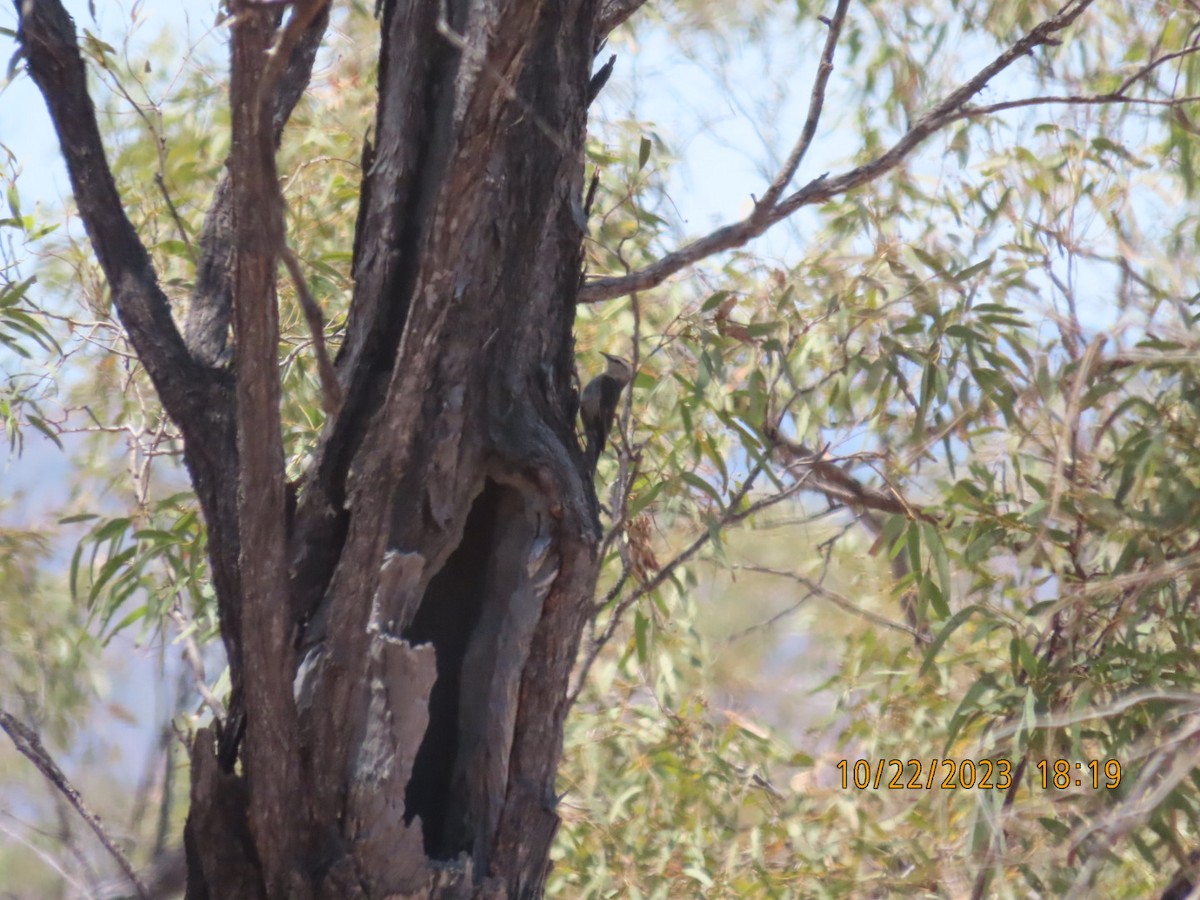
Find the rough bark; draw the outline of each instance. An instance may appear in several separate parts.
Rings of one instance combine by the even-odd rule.
[[[216,365],[225,354],[232,311],[233,235],[231,178],[227,171],[219,181],[204,221],[194,283],[187,311],[185,336],[188,347],[198,360],[208,365]],[[293,51],[273,100],[272,120],[275,147],[279,145],[286,124],[309,82],[315,58],[328,24],[328,6],[306,29],[302,38]]]
[[[301,777],[297,717],[291,694],[293,660],[287,578],[285,461],[279,412],[281,392],[278,362],[279,315],[274,276],[283,239],[283,210],[279,193],[265,60],[270,52],[277,25],[266,8],[239,9],[232,31],[231,101],[233,138],[229,162],[233,237],[233,318],[237,341],[234,355],[237,447],[240,596],[243,636],[242,680],[246,713],[245,739],[241,756],[247,784],[248,817],[267,897],[308,897],[313,891],[300,870],[309,819]]]
[[[27,59],[60,135],[79,208],[131,339],[185,441],[185,458],[202,504],[235,694],[230,723],[220,738],[203,730],[193,745],[192,802],[186,833],[189,897],[537,897],[543,890],[556,819],[554,790],[569,676],[597,573],[598,506],[575,436],[573,321],[580,280],[583,149],[593,50],[601,37],[597,0],[452,0],[446,7],[421,0],[383,2],[375,147],[368,147],[354,253],[354,295],[336,372],[346,401],[328,423],[294,505],[286,498],[278,417],[276,262],[282,238],[274,160],[279,133],[310,70],[326,14],[306,26],[277,85],[260,86],[280,24],[272,5],[238,6],[232,27],[234,140],[228,179],[214,195],[186,341],[176,326],[108,170],[71,22],[57,0],[17,3]],[[238,339],[231,372],[219,364],[230,319]]]

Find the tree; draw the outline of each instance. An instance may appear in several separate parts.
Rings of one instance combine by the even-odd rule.
[[[596,573],[597,509],[574,442],[571,330],[580,275],[578,208],[590,54],[563,49],[592,44],[596,17],[588,4],[517,4],[483,18],[462,8],[443,21],[431,5],[384,9],[380,110],[365,183],[354,271],[359,284],[339,359],[341,388],[325,385],[333,418],[306,482],[288,489],[281,446],[274,268],[283,248],[274,143],[305,83],[328,18],[323,3],[297,7],[271,57],[277,21],[271,8],[238,9],[231,88],[234,146],[207,227],[186,337],[179,332],[107,170],[72,26],[61,6],[41,3],[22,9],[20,33],[31,73],[44,92],[67,157],[77,202],[131,340],[185,441],[188,466],[205,514],[210,557],[233,682],[233,711],[213,753],[213,734],[198,735],[188,831],[189,892],[197,896],[343,896],[432,891],[447,895],[487,872],[486,891],[537,893],[554,829],[550,805],[572,653]],[[237,338],[233,370],[216,367],[231,319]],[[425,858],[434,861],[467,852],[474,864],[440,870]],[[426,795],[400,802],[415,765]],[[460,708],[458,685],[490,685],[469,695],[479,708]],[[537,113],[526,118],[506,93],[514,86]],[[414,651],[402,636],[433,644]],[[467,56],[445,36],[461,35]]]
[[[929,706],[957,700],[947,740],[972,722],[1023,767],[1066,732],[1043,721],[1094,696],[1074,682],[1085,647],[1102,648],[1133,600],[1170,586],[1147,576],[1086,634],[1057,607],[1037,629],[1038,601],[988,568],[1004,557],[1093,596],[1129,566],[1145,573],[1156,550],[1113,556],[1100,525],[1125,518],[1119,504],[1150,483],[1145,429],[1122,432],[1116,459],[1086,459],[1079,428],[1097,420],[1096,443],[1140,404],[1101,405],[1125,385],[1091,380],[1142,365],[1128,353],[1101,360],[1072,309],[1058,347],[1032,347],[1004,293],[1037,292],[1056,272],[1031,255],[989,281],[993,302],[976,303],[975,284],[1007,252],[998,229],[1024,225],[1015,200],[987,180],[952,211],[975,216],[979,231],[965,251],[918,229],[903,248],[894,227],[927,199],[901,167],[936,136],[966,164],[979,122],[1006,109],[1047,104],[1162,107],[1179,168],[1188,169],[1189,96],[1162,87],[1167,64],[1195,59],[1185,30],[1165,27],[1138,43],[1132,72],[1096,64],[1072,91],[980,105],[973,100],[1011,66],[1074,44],[1089,0],[1022,10],[970,33],[1003,35],[990,62],[942,95],[922,96],[910,56],[887,55],[896,103],[884,112],[902,124],[890,145],[864,105],[862,156],[851,166],[790,187],[815,138],[850,3],[840,0],[827,20],[811,102],[796,144],[745,218],[654,259],[631,260],[601,226],[590,279],[580,275],[595,190],[585,172],[587,109],[607,77],[592,62],[605,37],[642,5],[621,0],[468,4],[381,3],[377,119],[366,147],[351,265],[353,290],[335,359],[324,351],[325,328],[286,229],[275,153],[309,77],[329,20],[325,3],[239,4],[231,9],[230,158],[204,222],[186,321],[180,328],[109,170],[73,26],[57,0],[17,4],[23,53],[58,130],[76,201],[126,334],[176,428],[200,506],[232,686],[228,716],[193,739],[187,844],[189,896],[538,896],[556,828],[555,783],[579,640],[590,627],[584,672],[638,601],[660,589],[715,534],[805,490],[825,497],[889,551],[905,612],[903,653],[922,647],[922,678],[960,632],[979,647],[968,668],[987,675],[964,689],[962,671],[944,672]],[[592,476],[574,434],[577,396],[573,335],[577,309],[631,294],[636,340],[644,292],[711,255],[736,248],[804,208],[821,207],[842,259],[819,260],[804,277],[821,302],[804,307],[780,284],[747,324],[733,319],[733,294],[702,300],[694,340],[701,375],[676,380],[692,459],[639,457],[626,439],[608,511],[623,528],[679,474],[706,528],[655,575],[643,535],[632,525],[604,603],[592,604],[606,542]],[[282,262],[309,324],[325,420],[297,479],[289,480],[283,421],[276,269]],[[1001,421],[1030,444],[1053,432],[1052,447],[1015,451],[1013,465],[1041,499],[1025,506],[983,466],[923,504],[898,487],[921,487],[919,463],[941,442],[949,475]],[[823,438],[869,420],[882,487],[828,455]],[[1083,168],[1133,156],[1103,132],[1088,141],[1065,135],[1065,163]],[[1020,197],[1046,237],[1059,184],[1040,169],[1022,183],[1049,187]],[[1190,433],[1186,390],[1172,381],[1150,405],[1177,415],[1172,441]],[[979,896],[993,868],[997,835],[978,825]],[[951,610],[950,543],[958,575],[984,598]],[[727,366],[745,370],[727,404],[706,391]],[[1098,477],[1118,480],[1116,512],[1085,489]],[[1070,441],[1036,417],[1064,403]],[[1113,663],[1111,677],[1145,687],[1162,662],[1132,677]],[[1012,672],[990,671],[997,641],[1011,649]],[[644,648],[651,616],[638,612],[633,643]],[[1049,477],[1020,470],[1027,457],[1048,461]],[[877,208],[855,205],[853,191],[871,185]],[[733,436],[723,448],[702,434],[707,426]],[[1185,566],[1191,532],[1172,534]],[[1103,24],[1119,24],[1125,8],[1114,4]],[[1148,498],[1137,513],[1160,527]],[[1056,393],[1050,362],[1068,373]],[[1037,245],[1018,234],[1016,257]],[[778,489],[756,496],[760,478]]]

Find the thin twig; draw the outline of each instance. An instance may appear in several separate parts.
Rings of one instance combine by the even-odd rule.
[[[833,70],[833,58],[845,19],[850,0],[839,0],[833,17],[828,22],[828,33],[812,89],[807,115],[799,139],[778,175],[764,195],[756,204],[750,219],[767,216],[792,180],[814,138],[822,111],[829,78]]]
[[[1179,51],[1175,51],[1149,61],[1126,79],[1115,91],[1115,95],[1124,95],[1127,90],[1156,68],[1167,62],[1185,57],[1200,52],[1200,45],[1194,44]]]
[[[660,569],[654,576],[638,586],[626,597],[618,602],[600,635],[591,641],[585,658],[579,669],[575,688],[568,697],[568,706],[573,705],[586,683],[587,675],[602,649],[614,636],[626,611],[644,596],[656,590],[669,579],[676,569],[692,558],[723,529],[741,522],[760,511],[790,498],[804,486],[804,479],[799,479],[784,490],[764,498],[738,511],[757,478],[764,471],[765,463],[759,462],[750,472],[745,482],[727,504],[725,513],[715,527],[708,528]],[[615,600],[619,585],[607,594],[603,603],[597,605],[597,611]]]
[[[907,500],[890,484],[888,492],[866,485],[847,473],[822,451],[818,452],[803,443],[794,442],[780,433],[775,425],[769,425],[764,429],[772,448],[793,473],[802,472],[813,476],[807,488],[826,494],[832,500],[853,508],[874,510],[937,524],[938,519]]]
[[[213,714],[216,722],[223,723],[226,716],[225,704],[209,689],[202,656],[198,645],[193,636],[194,622],[186,612],[180,599],[177,596],[176,603],[168,614],[180,629],[180,640],[183,645],[183,656],[192,672],[195,687],[202,700]]]
[[[309,290],[298,259],[285,240],[280,249],[280,255],[291,277],[313,340],[313,346],[317,359],[319,375],[322,387],[322,406],[329,417],[336,416],[342,405],[342,395],[339,382],[325,343],[323,315],[317,303]]]
[[[1200,95],[1190,95],[1178,98],[1161,99],[1130,97],[1114,93],[1098,95],[1057,95],[1016,99],[982,106],[967,105],[943,124],[947,124],[964,119],[975,118],[1011,109],[1054,104],[1072,105],[1135,104],[1173,108],[1200,103]]]
[[[674,274],[716,253],[742,246],[803,207],[824,202],[873,181],[902,163],[915,149],[948,124],[962,118],[968,101],[986,87],[992,78],[1039,46],[1056,41],[1055,35],[1075,22],[1095,0],[1070,0],[1053,16],[1046,19],[1009,47],[915,122],[892,146],[869,162],[832,178],[823,173],[763,213],[756,207],[746,218],[718,229],[666,255],[641,270],[625,276],[601,278],[586,285],[580,292],[579,302],[599,302],[657,286]]]
[[[1076,436],[1080,417],[1083,413],[1082,401],[1085,390],[1090,384],[1090,376],[1101,349],[1108,339],[1106,334],[1099,334],[1089,345],[1075,371],[1064,417],[1069,435]],[[1062,498],[1068,465],[1068,456],[1074,458],[1073,447],[1068,445],[1068,437],[1057,442],[1050,477],[1050,494],[1048,511],[1039,528],[1035,541],[1039,545],[1057,518]]]
[[[88,896],[87,886],[70,874],[54,857],[14,830],[0,822],[0,833],[19,843],[36,856],[49,868],[53,870],[81,896]]]
[[[191,264],[196,265],[196,254],[180,215],[168,191],[162,171],[160,171],[153,177],[166,204],[187,251]]]
[[[811,597],[817,597],[828,601],[842,610],[865,619],[875,624],[908,634],[919,643],[929,643],[931,639],[929,635],[907,625],[857,605],[846,597],[799,573],[753,564],[740,564],[734,568],[790,579],[804,586],[810,592],[805,598],[762,623],[750,626],[730,636],[728,641],[734,641],[758,629],[775,622],[799,608],[801,604]]]
[[[80,795],[46,750],[37,733],[4,710],[0,708],[0,728],[8,734],[17,750],[34,764],[38,769],[67,800],[76,811],[89,825],[101,843],[117,863],[142,900],[149,900],[149,894],[129,861],[106,832],[99,817],[88,808]]]

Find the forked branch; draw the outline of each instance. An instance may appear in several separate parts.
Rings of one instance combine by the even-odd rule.
[[[626,21],[645,4],[647,0],[607,0],[600,5],[596,28],[596,36],[598,41],[603,41],[613,30]]]
[[[43,94],[65,158],[73,193],[86,230],[112,290],[115,307],[133,345],[172,417],[182,425],[205,399],[198,396],[199,373],[172,318],[168,300],[159,285],[150,257],[126,214],[107,160],[87,82],[87,71],[78,47],[73,22],[59,0],[39,0],[36,4],[14,0],[18,15],[18,36],[26,56],[29,73]]]
[[[105,829],[100,819],[87,805],[81,796],[44,747],[37,732],[0,708],[0,729],[8,734],[17,750],[30,761],[65,798],[76,811],[87,823],[109,854],[115,860],[141,900],[149,900],[149,894],[128,859],[116,845]]]
[[[811,93],[809,107],[800,137],[778,175],[762,198],[756,203],[751,218],[768,215],[793,179],[814,138],[823,108],[829,78],[833,70],[833,58],[845,20],[850,0],[839,0],[833,17],[828,22],[828,33]]]
[[[657,286],[673,275],[716,253],[740,247],[805,206],[821,203],[875,180],[902,163],[918,146],[947,125],[969,115],[968,101],[985,88],[995,76],[1038,47],[1055,42],[1057,34],[1073,24],[1095,0],[1070,0],[1053,16],[1049,17],[1008,48],[914,123],[899,140],[873,160],[835,177],[818,176],[790,195],[768,205],[760,201],[746,218],[721,228],[667,255],[641,270],[624,276],[600,278],[584,286],[580,293],[580,302],[599,302]],[[807,147],[802,133],[801,140],[764,198],[780,192],[792,176],[786,170],[795,157],[797,167]],[[815,129],[824,89],[821,79],[829,76],[820,67],[814,89],[815,110],[811,103],[809,116]],[[835,20],[831,20],[830,39],[836,40]],[[828,39],[825,52],[832,53]]]

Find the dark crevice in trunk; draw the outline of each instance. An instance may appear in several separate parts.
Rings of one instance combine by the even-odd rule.
[[[421,251],[443,179],[451,142],[454,88],[460,52],[430,28],[434,48],[428,55],[428,71],[420,73],[428,85],[417,130],[428,137],[418,143],[412,169],[419,177],[389,168],[376,171],[375,162],[405,138],[404,110],[395,111],[388,95],[391,56],[394,4],[387,4],[382,22],[383,46],[380,65],[380,104],[375,130],[377,145],[365,151],[359,212],[354,239],[355,294],[351,304],[347,334],[336,361],[339,370],[350,369],[343,379],[346,402],[331,429],[309,483],[314,484],[315,509],[309,510],[302,495],[298,531],[293,541],[295,613],[301,627],[312,615],[325,592],[341,553],[349,519],[344,510],[346,475],[388,391],[421,266]],[[375,246],[374,256],[390,258],[390,263],[376,263],[370,272],[358,269],[364,241]],[[395,218],[382,230],[392,245],[381,247],[380,218],[369,210],[377,202],[380,213],[389,213]],[[399,190],[408,202],[396,204],[394,198]],[[405,176],[405,185],[388,180]]]
[[[404,638],[414,645],[432,643],[436,652],[437,678],[429,699],[429,724],[419,749],[405,797],[405,821],[410,824],[417,815],[421,818],[426,854],[432,858],[448,860],[471,848],[465,822],[450,821],[450,807],[462,810],[464,805],[448,803],[459,745],[459,721],[463,661],[482,610],[488,579],[488,558],[495,540],[501,489],[489,480],[469,512],[461,543],[431,581],[420,606]]]

